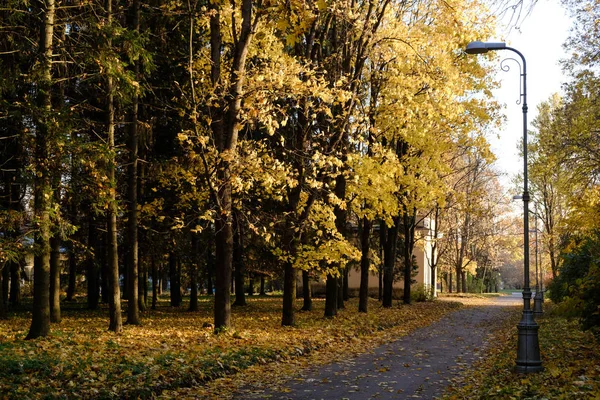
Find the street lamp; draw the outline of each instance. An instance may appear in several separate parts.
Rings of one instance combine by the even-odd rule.
[[[520,57],[522,69],[521,73],[522,83],[519,103],[522,99],[523,129],[524,187],[523,193],[524,215],[523,221],[524,227],[524,268],[523,311],[522,318],[518,325],[518,343],[516,365],[517,372],[523,373],[538,372],[543,369],[540,354],[538,333],[539,327],[534,318],[530,302],[532,297],[529,279],[529,209],[528,205],[530,198],[528,190],[527,157],[527,113],[526,60],[522,53],[515,49],[508,46],[504,43],[475,41],[468,44],[465,50],[466,54],[483,54],[489,51],[504,50],[512,51]],[[510,69],[502,67],[504,71]]]
[[[543,299],[540,285],[541,281],[540,274],[541,276],[541,262],[540,264],[538,273],[538,260],[539,256],[538,239],[538,221],[537,204],[536,202],[535,211],[533,214],[535,218],[535,235],[536,247],[535,251],[536,279],[536,293],[534,299],[534,315],[543,315]]]

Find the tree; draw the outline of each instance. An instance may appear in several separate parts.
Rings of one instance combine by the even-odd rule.
[[[115,140],[115,100],[114,96],[116,88],[114,84],[114,78],[109,72],[105,77],[106,107],[106,126],[108,150],[109,154],[106,161],[107,169],[107,175],[109,186],[109,194],[107,216],[108,244],[109,248],[108,253],[108,264],[109,300],[109,330],[119,334],[122,330],[122,322],[119,277],[118,243],[117,234],[117,211],[116,195],[117,185],[115,173],[116,169]],[[109,28],[113,28],[113,5],[112,0],[106,0],[106,23]],[[112,51],[112,32],[108,32],[105,38],[107,51]]]
[[[128,205],[128,219],[127,223],[128,237],[127,281],[128,286],[127,291],[128,307],[127,312],[127,324],[140,325],[139,306],[139,282],[138,235],[138,146],[138,122],[139,100],[139,90],[136,88],[133,93],[130,116],[130,120],[128,144],[129,156],[128,179],[128,191],[127,195]],[[133,0],[131,7],[131,13],[133,16],[131,24],[131,30],[139,34],[140,30],[140,0]],[[133,72],[137,81],[140,77],[140,59],[134,61]]]
[[[552,276],[556,278],[558,274],[561,239],[568,231],[566,219],[569,197],[579,190],[575,189],[575,181],[562,162],[560,154],[556,154],[553,149],[554,138],[562,134],[559,118],[562,101],[557,95],[553,95],[548,101],[538,105],[538,117],[532,122],[537,131],[532,132],[529,148],[530,159],[529,174],[529,179],[534,200],[538,206],[536,210],[543,223],[543,246],[549,257]]]
[[[49,159],[50,154],[49,143],[55,123],[51,115],[52,107],[51,97],[53,42],[55,20],[56,4],[55,0],[49,0],[43,3],[35,3],[36,8],[40,13],[40,22],[39,57],[40,61],[39,66],[38,96],[37,101],[40,109],[39,116],[35,122],[36,126],[35,151],[35,167],[36,173],[34,195],[34,205],[35,221],[37,229],[36,242],[38,254],[34,261],[34,293],[32,321],[26,340],[47,336],[50,331],[50,303],[49,299],[50,261],[50,238],[51,232],[50,211],[52,199],[52,190],[50,182]]]

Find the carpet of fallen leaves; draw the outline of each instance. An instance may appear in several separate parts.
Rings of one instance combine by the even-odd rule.
[[[515,365],[517,341],[517,332],[516,325],[520,319],[520,315],[506,321],[504,328],[496,332],[486,357],[466,373],[447,391],[446,400],[473,399],[600,399],[600,345],[590,332],[581,332],[577,319],[567,319],[557,314],[552,304],[546,303],[544,315],[535,319],[539,325],[539,342],[542,361],[544,368],[543,372],[528,374],[515,373]]]
[[[212,328],[212,301],[203,298],[200,312],[187,312],[185,307],[174,308],[163,305],[156,310],[144,312],[141,326],[126,325],[123,333],[118,335],[107,331],[107,310],[87,311],[82,303],[64,305],[62,323],[52,325],[51,337],[25,341],[31,316],[23,311],[0,323],[0,398],[149,398],[156,397],[225,398],[237,387],[260,375],[284,376],[305,365],[325,362],[360,352],[429,324],[461,306],[455,302],[440,301],[397,306],[385,310],[374,300],[370,301],[368,314],[358,314],[356,299],[350,300],[336,318],[323,319],[324,301],[316,298],[312,312],[297,312],[297,327],[281,327],[281,297],[250,297],[247,307],[233,307],[231,330],[215,335]]]

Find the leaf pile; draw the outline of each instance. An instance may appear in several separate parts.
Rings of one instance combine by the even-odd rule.
[[[187,387],[200,394],[207,383],[221,377],[230,377],[252,366],[274,364],[280,369],[287,365],[292,369],[310,358],[311,362],[328,361],[343,349],[346,354],[364,351],[377,344],[427,325],[461,305],[450,302],[420,303],[383,310],[376,301],[371,301],[369,314],[358,314],[356,300],[351,300],[335,319],[323,319],[324,301],[315,299],[313,312],[299,312],[297,328],[281,327],[280,313],[281,299],[272,296],[250,299],[248,306],[233,309],[233,329],[215,336],[212,327],[212,300],[201,301],[201,311],[197,313],[186,312],[184,308],[161,307],[143,314],[143,326],[125,326],[124,334],[116,335],[107,331],[106,311],[65,310],[63,323],[53,326],[51,337],[30,341],[23,340],[30,322],[27,315],[17,315],[7,321],[0,321],[0,398],[148,398],[162,395],[170,398],[170,393]]]
[[[565,318],[552,311],[552,305],[545,303],[545,314],[537,319],[539,326],[539,343],[544,370],[540,373],[522,374],[515,372],[517,337],[516,325],[520,319],[520,315],[506,321],[505,327],[497,333],[487,356],[483,359],[448,391],[445,399],[453,400],[459,399],[600,399],[600,346],[590,332],[582,332],[577,320]]]

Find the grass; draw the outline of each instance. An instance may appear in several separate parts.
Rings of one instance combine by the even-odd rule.
[[[128,398],[177,397],[188,388],[202,398],[225,398],[231,388],[222,385],[220,390],[208,385],[217,379],[235,383],[239,372],[262,366],[275,365],[278,370],[310,363],[326,362],[341,356],[364,351],[386,341],[406,334],[417,328],[425,326],[458,308],[460,304],[452,302],[429,302],[383,309],[374,299],[369,304],[370,313],[366,315],[357,313],[357,300],[352,298],[333,320],[324,318],[324,300],[315,298],[313,312],[297,312],[297,327],[281,327],[281,297],[253,296],[245,307],[233,307],[232,328],[217,335],[212,330],[212,298],[201,298],[199,312],[187,312],[187,303],[178,308],[169,307],[163,300],[157,310],[143,312],[141,326],[125,326],[122,335],[108,332],[108,314],[105,308],[94,311],[85,310],[85,302],[64,305],[62,324],[53,325],[50,337],[24,341],[30,322],[30,314],[24,310],[11,314],[10,320],[0,321],[0,398]]]

